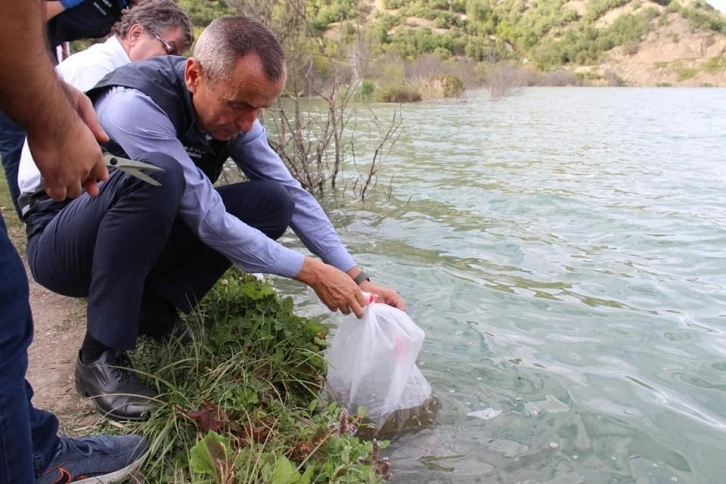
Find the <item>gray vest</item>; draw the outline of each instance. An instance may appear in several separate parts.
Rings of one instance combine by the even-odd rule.
[[[125,65],[108,74],[93,88],[86,93],[93,100],[97,99],[102,93],[116,86],[131,88],[141,91],[148,96],[164,111],[175,127],[177,137],[192,160],[209,179],[213,183],[220,177],[225,162],[229,156],[228,141],[208,140],[202,131],[196,126],[190,93],[187,89],[184,80],[184,71],[186,58],[175,56],[161,56],[138,62]],[[32,194],[23,194],[19,201],[23,211],[23,218],[26,223],[26,232],[29,238],[40,231],[71,201],[55,202],[42,191]],[[129,157],[115,141],[111,140],[103,147],[113,154],[124,157]]]
[[[92,89],[87,93],[93,101],[102,93],[115,86],[133,88],[147,95],[164,111],[175,127],[177,137],[194,163],[205,173],[212,183],[218,179],[222,171],[224,163],[229,156],[228,141],[208,140],[202,131],[196,126],[190,91],[186,88],[184,77],[186,58],[175,56],[162,56],[122,66],[108,74]],[[127,157],[119,145],[112,140],[104,146],[111,153],[120,156]]]

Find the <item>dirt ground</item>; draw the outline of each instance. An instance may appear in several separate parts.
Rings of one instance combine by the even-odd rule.
[[[27,377],[34,389],[33,403],[35,407],[52,411],[60,418],[62,432],[72,435],[76,435],[86,432],[97,422],[99,417],[89,400],[82,400],[75,391],[73,374],[75,361],[85,332],[85,306],[81,300],[63,297],[47,290],[33,281],[26,265],[30,287],[30,298],[35,328],[34,340],[29,351],[29,369]],[[23,257],[25,237],[23,227],[9,227],[10,236]]]

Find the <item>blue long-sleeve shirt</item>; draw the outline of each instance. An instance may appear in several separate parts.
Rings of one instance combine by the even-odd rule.
[[[182,165],[186,184],[181,202],[180,216],[202,242],[218,251],[243,270],[293,277],[300,271],[305,256],[270,239],[258,230],[246,224],[227,212],[221,198],[206,175],[194,164],[177,138],[174,126],[163,110],[146,95],[137,90],[120,87],[114,87],[99,97],[94,105],[103,129],[133,159],[149,152],[161,152],[170,155]],[[354,268],[355,264],[317,200],[293,178],[278,155],[268,145],[266,131],[257,120],[250,132],[238,134],[230,143],[231,157],[250,180],[273,180],[285,186],[296,202],[291,227],[309,250],[326,262],[344,271]]]

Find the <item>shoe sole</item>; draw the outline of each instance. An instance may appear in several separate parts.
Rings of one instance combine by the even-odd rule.
[[[107,411],[101,408],[97,402],[96,396],[94,396],[87,390],[76,380],[75,385],[76,391],[82,396],[91,399],[98,412],[105,417],[115,421],[128,422],[144,421],[148,419],[148,415],[143,415],[140,417],[132,417],[124,416],[113,413],[113,411]],[[105,483],[105,481],[87,481],[90,482],[98,482]],[[82,483],[86,481],[78,481]],[[109,482],[115,482],[114,480]]]
[[[126,467],[112,473],[91,477],[76,481],[73,481],[73,484],[109,484],[120,483],[127,479],[138,470],[148,455],[148,451],[135,461]]]

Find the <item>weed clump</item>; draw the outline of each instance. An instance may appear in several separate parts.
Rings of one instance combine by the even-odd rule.
[[[364,410],[352,417],[335,403],[325,405],[320,400],[325,384],[326,366],[322,351],[326,346],[327,327],[319,322],[294,315],[292,299],[281,299],[270,286],[232,269],[216,286],[187,320],[194,331],[194,343],[186,345],[174,341],[163,344],[144,339],[132,356],[136,369],[147,382],[159,391],[159,408],[140,428],[150,442],[151,456],[142,472],[148,482],[169,483],[184,482],[225,484],[271,482],[277,483],[378,482],[390,478],[388,461],[377,454],[386,442],[363,442],[355,436],[364,419]]]

